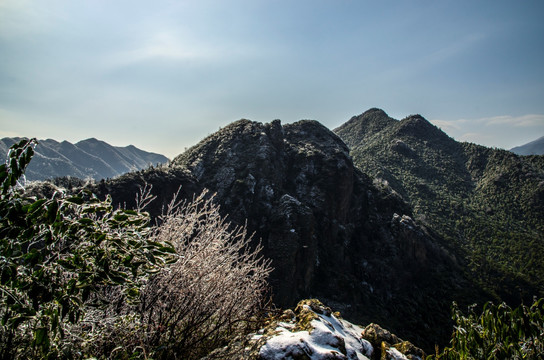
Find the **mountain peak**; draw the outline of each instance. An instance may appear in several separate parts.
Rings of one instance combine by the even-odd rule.
[[[404,118],[400,121],[401,124],[405,126],[434,126],[427,120],[422,116],[418,114],[413,114],[415,115],[410,115]]]
[[[378,122],[382,122],[385,120],[392,120],[384,110],[377,108],[372,108],[359,115],[353,117],[344,124],[339,127],[338,129],[345,127],[355,126],[360,125],[371,122],[372,123]]]
[[[515,153],[519,155],[544,155],[544,136],[541,137],[524,145],[523,145],[512,148],[510,151]]]
[[[368,110],[357,116],[352,117],[348,122],[348,123],[353,122],[351,123],[362,122],[382,122],[385,120],[393,120],[384,110],[377,108],[372,108]]]
[[[398,136],[402,137],[407,136],[413,137],[423,141],[427,140],[454,141],[449,136],[440,129],[431,123],[422,116],[418,114],[408,116],[400,121],[396,132]]]
[[[361,116],[375,115],[384,116],[388,116],[388,114],[383,110],[379,108],[371,108],[360,115],[363,115]]]
[[[359,115],[353,117],[344,124],[333,130],[336,134],[340,135],[347,145],[351,147],[355,146],[361,138],[369,137],[389,127],[398,122],[398,121],[388,116],[386,112],[378,108],[372,108]]]

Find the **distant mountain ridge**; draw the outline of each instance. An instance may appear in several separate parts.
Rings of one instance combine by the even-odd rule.
[[[515,153],[519,155],[544,155],[544,135],[536,140],[530,142],[526,144],[512,148],[510,151]]]
[[[162,155],[141,150],[132,145],[124,147],[116,147],[95,138],[90,138],[73,144],[67,141],[59,142],[53,139],[39,140],[35,149],[36,153],[26,172],[26,180],[42,180],[66,176],[74,177],[82,179],[91,178],[97,180],[114,177],[131,171],[140,170],[152,165],[167,163],[169,159]],[[11,145],[22,138],[2,138],[0,142],[0,150],[5,156]]]

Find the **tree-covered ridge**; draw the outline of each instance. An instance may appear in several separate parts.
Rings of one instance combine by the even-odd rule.
[[[417,114],[398,121],[378,109],[372,109],[354,118],[334,131],[349,145],[355,163],[366,173],[380,179],[406,199],[413,207],[416,218],[439,232],[446,240],[443,245],[453,252],[461,262],[466,262],[470,273],[493,297],[499,297],[514,302],[536,295],[542,296],[544,292],[544,230],[542,220],[544,213],[544,156],[519,156],[505,150],[493,149],[468,143],[459,143]]]

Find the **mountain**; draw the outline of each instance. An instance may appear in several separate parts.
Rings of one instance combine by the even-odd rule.
[[[511,303],[528,302],[535,296],[544,296],[544,184],[544,156],[519,156],[511,152],[456,141],[419,115],[413,115],[399,121],[391,118],[381,109],[370,109],[334,130],[348,145],[354,162],[364,173],[376,178],[410,204],[414,211],[414,220],[437,231],[444,247],[457,258],[469,278],[474,279],[494,299],[502,299]]]
[[[151,165],[166,163],[168,159],[162,155],[146,152],[131,145],[126,147],[115,147],[94,138],[90,138],[74,144],[66,141],[60,142],[50,139],[39,141],[35,149],[36,153],[26,172],[26,180],[39,180],[67,176],[83,179],[92,178],[96,180],[114,177],[130,171],[142,169]],[[11,145],[20,140],[20,138],[2,138],[0,142],[0,152],[5,155]]]
[[[173,160],[168,166],[138,171],[92,185],[91,189],[101,197],[110,194],[116,204],[134,206],[136,193],[146,183],[152,185],[152,193],[158,197],[148,210],[153,216],[157,216],[179,188],[181,197],[188,199],[205,188],[215,192],[222,211],[235,226],[247,223],[249,233],[255,232],[254,241],[262,241],[265,257],[272,259],[273,272],[270,281],[274,303],[282,307],[291,307],[301,299],[316,296],[356,323],[377,323],[414,342],[433,350],[435,343],[445,345],[450,335],[450,305],[461,293],[473,300],[482,294],[463,274],[454,257],[439,244],[443,242],[437,234],[414,221],[412,209],[390,188],[364,174],[354,166],[348,148],[338,136],[317,122],[307,120],[285,125],[278,120],[265,124],[241,119],[211,135]]]
[[[544,155],[544,135],[536,140],[533,141],[523,145],[512,148],[510,151],[515,153],[519,155]]]
[[[264,254],[276,268],[269,279],[275,305],[285,308],[292,307],[301,299],[315,297],[337,310],[353,323],[363,324],[376,323],[432,353],[435,344],[446,345],[451,333],[450,306],[454,300],[462,306],[494,299],[512,302],[530,301],[533,295],[544,297],[544,226],[541,220],[544,214],[544,156],[519,156],[510,152],[456,141],[419,115],[410,116],[400,121],[391,118],[383,110],[373,109],[351,119],[333,132],[317,122],[306,120],[284,125],[278,120],[265,124],[248,120],[239,120],[210,135],[165,166],[148,168],[87,185],[99,197],[112,196],[115,205],[134,207],[136,193],[148,183],[157,199],[146,210],[157,218],[177,190],[182,199],[188,199],[209,188],[232,225],[247,225],[255,243],[261,240]],[[94,140],[94,147],[103,149],[104,145]]]

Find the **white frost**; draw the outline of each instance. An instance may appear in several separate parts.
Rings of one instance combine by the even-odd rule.
[[[261,358],[269,360],[276,360],[294,358],[298,356],[306,355],[313,360],[330,359],[332,354],[336,359],[357,360],[368,360],[368,356],[372,354],[372,345],[361,337],[363,329],[333,315],[329,316],[318,314],[318,319],[311,320],[312,332],[304,331],[291,332],[292,328],[291,324],[283,323],[279,323],[275,330],[277,334],[271,338],[261,347],[260,352]]]
[[[386,351],[392,360],[408,360],[408,358],[406,356],[396,349],[392,347],[387,350]]]

